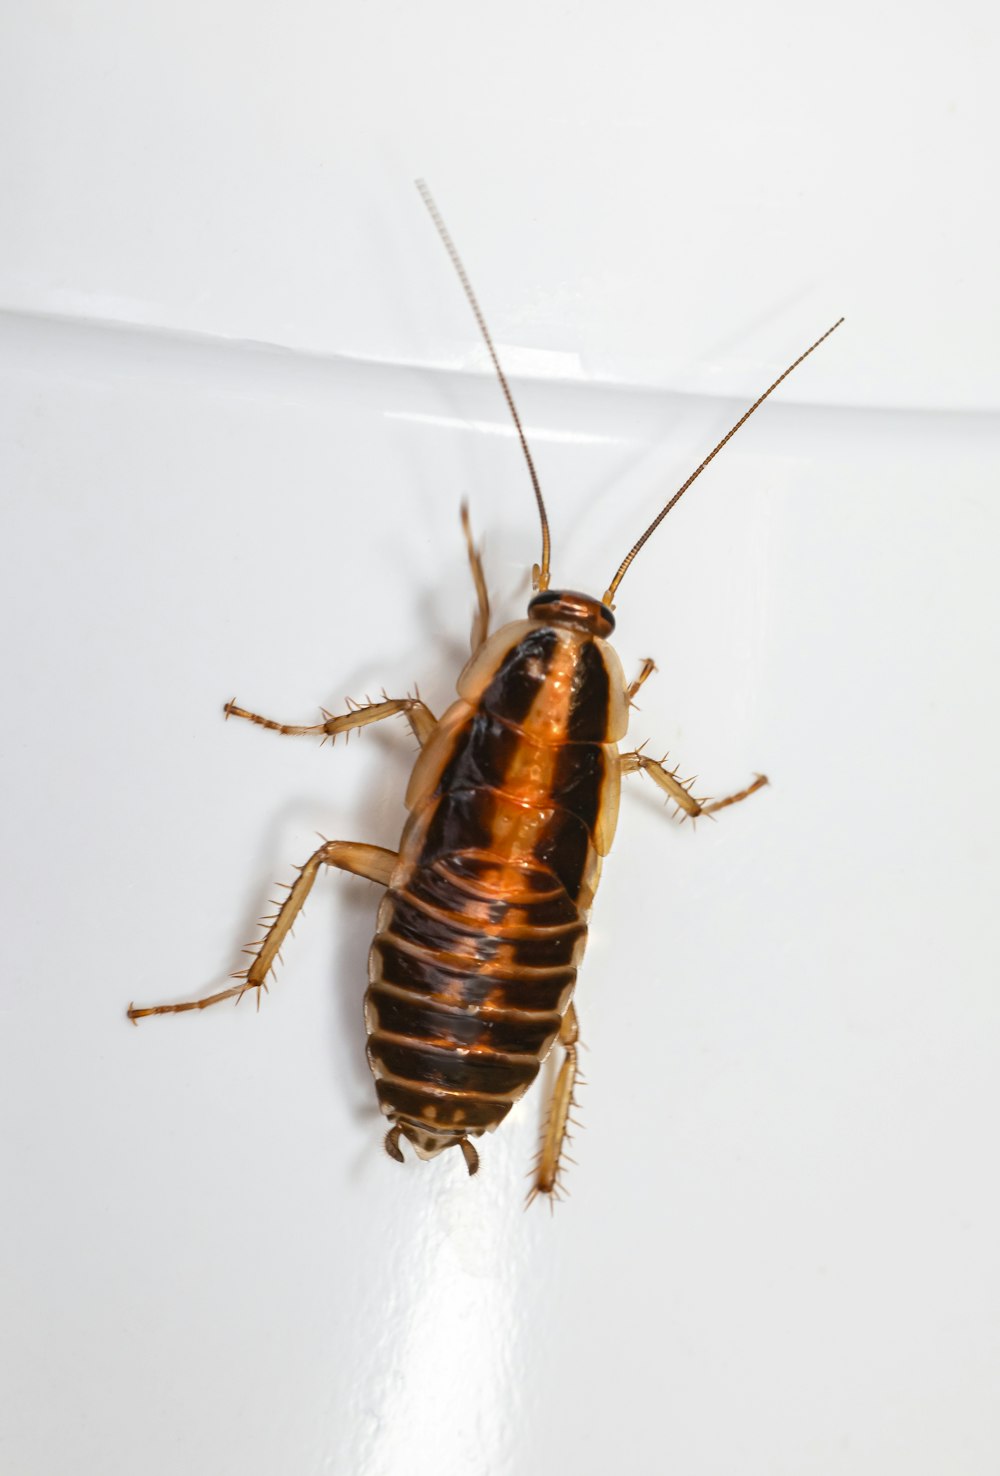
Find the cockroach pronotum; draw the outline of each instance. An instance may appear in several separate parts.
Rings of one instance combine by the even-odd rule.
[[[648,658],[629,684],[611,644],[615,593],[637,553],[688,488],[760,405],[844,320],[837,320],[760,395],[673,495],[621,562],[602,598],[550,586],[550,529],[541,490],[518,411],[468,277],[428,190],[417,185],[460,280],[493,364],[527,464],[541,525],[542,546],[526,617],[489,634],[490,608],[484,572],[463,505],[462,520],[477,602],[470,659],[457,681],[458,698],[439,720],[416,695],[355,706],[315,724],[280,724],[229,702],[223,711],[279,733],[333,738],[398,714],[405,716],[421,749],[404,798],[408,814],[398,852],[357,842],[327,841],[305,863],[234,986],[194,1001],[128,1009],[129,1019],[200,1009],[263,987],[322,866],[337,867],[385,886],[370,956],[365,1005],[369,1060],[380,1106],[390,1124],[384,1148],[402,1163],[402,1138],[425,1160],[457,1147],[471,1175],[480,1165],[473,1139],[496,1129],[533,1082],[556,1043],[562,1052],[529,1196],[558,1194],[561,1162],[577,1073],[578,1028],[573,993],[600,871],[616,828],[622,774],[646,773],[687,817],[711,814],[743,800],[769,782],[762,774],[738,792],[710,803],[697,800],[679,774],[637,750],[621,753],[631,702],[655,666]]]

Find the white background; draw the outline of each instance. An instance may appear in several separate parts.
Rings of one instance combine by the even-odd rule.
[[[994,1475],[1000,1463],[997,1133],[997,565],[1000,402],[996,189],[998,26],[992,5],[570,5],[68,3],[7,7],[0,37],[0,386],[4,632],[1,1465],[10,1474],[395,1476],[664,1470],[692,1476]],[[535,1092],[489,1140],[474,1183],[452,1156],[402,1169],[382,1154],[360,1010],[377,889],[342,875],[322,878],[265,1005],[127,1025],[124,1007],[219,988],[274,889],[325,835],[396,845],[413,743],[398,723],[334,751],[221,722],[226,697],[292,721],[385,687],[446,705],[465,652],[472,601],[456,513],[468,496],[502,619],[521,614],[538,539],[524,469],[458,287],[411,184],[419,173],[435,188],[512,374],[552,511],[555,582],[601,591],[628,544],[745,404],[841,311],[848,322],[735,440],[645,550],[620,591],[618,645],[628,671],[647,653],[660,662],[632,729],[718,795],[766,768],[773,787],[711,825],[677,828],[648,782],[630,780],[578,993],[587,1079],[566,1204],[521,1211],[541,1103]]]

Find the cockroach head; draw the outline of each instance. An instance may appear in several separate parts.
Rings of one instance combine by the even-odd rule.
[[[615,627],[615,618],[610,608],[596,598],[576,591],[547,589],[537,594],[530,600],[528,608],[529,617],[556,626],[565,626],[578,630],[582,630],[601,638],[609,638]]]

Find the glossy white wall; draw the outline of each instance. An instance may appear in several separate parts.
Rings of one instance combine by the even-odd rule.
[[[67,7],[42,3],[4,17],[0,356],[5,575],[4,1143],[4,1470],[32,1473],[538,1473],[652,1468],[707,1473],[996,1471],[997,1235],[996,767],[997,212],[990,190],[997,24],[986,6],[843,8],[817,19],[789,6],[537,8],[261,6]],[[395,845],[412,745],[399,728],[329,751],[221,723],[229,695],[291,719],[384,686],[446,704],[465,649],[471,605],[456,508],[469,497],[502,617],[521,613],[538,540],[519,454],[456,285],[411,185],[426,174],[462,248],[515,383],[553,513],[556,579],[600,590],[633,536],[748,400],[841,310],[849,322],[727,450],[642,556],[620,592],[619,648],[629,669],[646,653],[660,661],[633,728],[718,794],[766,768],[773,788],[694,834],[669,824],[649,785],[626,797],[579,992],[587,1078],[568,1205],[520,1211],[540,1102],[518,1109],[470,1184],[448,1160],[400,1169],[381,1154],[359,1012],[376,890],[346,877],[322,882],[265,1006],[126,1027],[125,1003],[192,994],[224,977],[272,889],[325,833]]]

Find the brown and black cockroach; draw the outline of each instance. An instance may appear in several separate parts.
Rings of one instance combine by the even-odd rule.
[[[550,531],[540,486],[513,397],[463,265],[425,185],[418,188],[460,279],[492,361],[524,454],[540,517],[542,546],[526,617],[489,634],[490,609],[485,579],[464,506],[462,518],[478,605],[472,632],[472,655],[457,681],[458,698],[439,719],[415,696],[370,703],[314,724],[280,724],[229,702],[224,712],[280,733],[333,738],[395,715],[405,716],[421,748],[404,798],[408,814],[398,852],[357,842],[326,841],[303,866],[234,986],[195,1001],[127,1010],[130,1018],[197,1010],[262,988],[322,866],[337,867],[385,886],[370,956],[365,1006],[369,1060],[381,1109],[390,1123],[384,1148],[401,1163],[403,1138],[423,1160],[457,1147],[472,1175],[480,1162],[473,1139],[495,1130],[530,1086],[556,1043],[562,1052],[529,1196],[555,1195],[577,1074],[578,1027],[573,994],[602,863],[613,843],[622,775],[647,773],[686,817],[712,814],[743,800],[768,783],[762,774],[741,791],[710,803],[698,800],[674,771],[637,749],[621,753],[631,702],[655,666],[648,658],[630,684],[609,641],[615,626],[614,595],[637,553],[691,484],[779,384],[839,326],[840,319],[789,366],[749,408],[675,493],[623,559],[602,598],[550,586]]]

